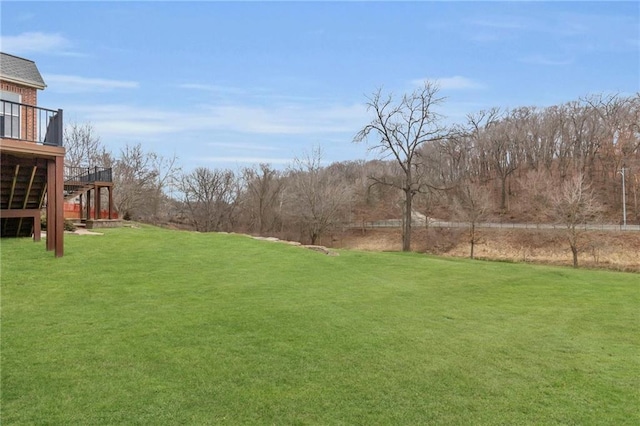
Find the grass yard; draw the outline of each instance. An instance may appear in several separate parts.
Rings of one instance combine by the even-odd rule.
[[[536,424],[640,425],[640,275],[635,274],[437,258],[414,254],[344,251],[333,257],[289,245],[253,240],[244,236],[182,232],[146,227],[105,230],[102,236],[66,236],[66,255],[58,260],[40,244],[26,239],[1,240],[1,424],[277,424],[417,424]]]

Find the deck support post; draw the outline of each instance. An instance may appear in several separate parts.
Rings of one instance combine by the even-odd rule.
[[[64,156],[57,156],[53,159],[48,161],[47,168],[47,250],[54,250],[56,257],[63,257],[64,219],[64,195],[63,191],[64,183]]]
[[[108,210],[108,216],[109,220],[112,220],[113,218],[113,193],[112,188],[110,185],[108,188],[107,186],[108,192],[108,205],[109,203]]]
[[[85,213],[86,220],[90,220],[91,218],[90,214],[91,204],[91,190],[88,190],[86,193],[86,215]]]
[[[100,187],[96,185],[95,184],[94,191],[94,220],[96,220],[100,219]]]

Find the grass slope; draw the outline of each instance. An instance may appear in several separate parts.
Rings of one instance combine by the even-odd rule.
[[[232,235],[191,233],[144,227],[137,229],[106,230],[103,236],[67,236],[65,257],[56,259],[39,244],[26,240],[2,240],[2,275],[1,410],[3,424],[584,424],[638,424],[640,396],[640,276],[620,273],[435,258],[414,254],[348,252],[334,258],[300,248]]]

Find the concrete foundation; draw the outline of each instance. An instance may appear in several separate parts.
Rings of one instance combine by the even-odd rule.
[[[88,219],[86,222],[86,229],[112,228],[121,227],[122,225],[122,220],[118,219]]]

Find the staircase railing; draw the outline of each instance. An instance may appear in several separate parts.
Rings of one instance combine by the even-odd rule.
[[[112,168],[97,167],[77,167],[65,166],[65,182],[91,183],[94,182],[112,182]]]

